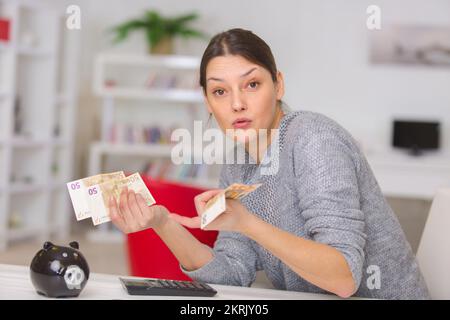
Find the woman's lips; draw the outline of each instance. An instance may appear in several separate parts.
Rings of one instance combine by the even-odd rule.
[[[236,120],[232,124],[235,129],[245,129],[249,127],[251,123],[251,119],[241,118]]]

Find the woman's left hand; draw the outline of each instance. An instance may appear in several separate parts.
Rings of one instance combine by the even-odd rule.
[[[230,231],[241,232],[251,214],[244,205],[242,205],[240,201],[231,199],[226,199],[226,210],[213,221],[205,227],[205,230]],[[172,219],[189,228],[200,228],[200,217],[204,212],[206,203],[217,194],[223,190],[218,189],[216,190],[210,190],[196,196],[194,200],[198,216],[191,218],[172,213],[169,215]]]

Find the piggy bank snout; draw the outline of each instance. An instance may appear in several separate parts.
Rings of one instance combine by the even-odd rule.
[[[64,275],[64,279],[69,290],[77,289],[81,289],[81,285],[85,278],[85,275],[83,270],[79,267],[75,265],[70,265],[72,266],[68,266],[66,271]]]

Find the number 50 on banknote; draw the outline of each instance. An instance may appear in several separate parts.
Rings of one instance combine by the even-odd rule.
[[[112,180],[125,178],[125,175],[123,171],[119,171],[111,173],[101,174],[92,176],[77,180],[67,183],[67,186],[69,193],[74,209],[76,217],[78,221],[91,217],[91,212],[88,201],[87,196],[87,188],[100,183]]]
[[[109,201],[113,196],[119,203],[120,193],[125,187],[129,190],[131,190],[143,197],[148,206],[153,205],[155,201],[142,179],[139,173],[135,173],[125,178],[114,180],[110,180],[87,188],[87,193],[88,201],[91,212],[92,220],[94,225],[98,225],[107,222],[111,221],[109,214]]]

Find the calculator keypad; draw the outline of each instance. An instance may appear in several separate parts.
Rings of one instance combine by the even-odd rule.
[[[217,292],[211,287],[205,284],[195,281],[191,282],[187,281],[170,280],[160,279],[138,279],[140,280],[132,279],[120,278],[120,280],[130,295],[154,295],[177,296],[214,296]]]

